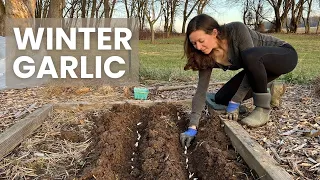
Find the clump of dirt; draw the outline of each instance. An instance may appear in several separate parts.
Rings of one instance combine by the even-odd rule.
[[[73,131],[61,130],[60,133],[60,135],[61,133],[60,138],[63,139],[67,140],[71,142],[77,143],[85,141],[85,139],[83,135],[82,135],[78,132]]]
[[[184,154],[184,150],[181,146],[179,140],[180,133],[185,130],[188,120],[188,113],[184,112],[182,108],[169,104],[160,104],[147,108],[126,104],[114,106],[110,111],[105,111],[102,115],[98,116],[90,115],[91,119],[95,122],[95,127],[92,133],[93,142],[85,155],[86,160],[86,164],[77,178],[82,179],[188,179],[191,171],[194,173],[194,178],[205,179],[242,179],[246,178],[245,172],[249,171],[248,167],[237,161],[237,156],[216,117],[206,118],[201,121],[199,132],[197,137],[187,155]],[[190,168],[186,169],[186,156],[190,159],[188,163]]]
[[[200,123],[199,127],[199,131],[194,143],[190,148],[191,160],[190,170],[195,173],[194,176],[203,179],[233,180],[239,179],[255,179],[251,176],[253,176],[250,172],[250,170],[247,166],[243,161],[239,155],[237,155],[229,139],[226,135],[223,129],[222,124],[220,120],[217,115],[211,115],[211,117],[203,119]]]
[[[84,142],[86,139],[83,134],[82,135],[78,123],[70,123],[70,122],[63,125],[60,130],[60,136],[57,136],[58,138],[62,140],[66,140],[71,142],[76,143]]]

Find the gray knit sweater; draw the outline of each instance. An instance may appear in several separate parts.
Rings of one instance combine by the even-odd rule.
[[[246,27],[243,23],[239,22],[233,22],[225,25],[227,36],[229,37],[228,44],[228,60],[232,65],[228,67],[223,66],[219,64],[219,68],[223,68],[225,70],[237,70],[244,67],[242,65],[241,52],[249,48],[263,46],[280,46],[286,43],[286,42],[272,36],[260,33],[252,30]],[[198,127],[200,117],[205,104],[205,98],[209,83],[212,69],[206,69],[204,70],[199,70],[199,77],[197,89],[192,101],[192,110],[190,118],[189,126],[194,125]],[[244,78],[239,88],[236,93],[232,99],[232,101],[240,103],[244,98],[247,93],[251,88],[249,84],[248,80],[245,75]]]

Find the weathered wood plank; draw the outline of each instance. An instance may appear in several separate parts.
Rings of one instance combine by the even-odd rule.
[[[193,85],[188,85],[172,86],[160,86],[158,87],[150,88],[150,90],[154,90],[155,89],[157,91],[169,91],[181,89],[190,88],[192,87],[197,88],[197,85],[195,84],[191,84]],[[209,86],[216,85],[222,85],[226,83],[225,81],[223,82],[221,82],[209,83]]]
[[[85,110],[83,109],[102,108],[106,108],[111,107],[114,105],[119,105],[127,103],[132,105],[136,105],[144,107],[147,107],[152,106],[158,103],[166,103],[179,104],[189,106],[191,106],[191,99],[187,99],[185,100],[158,100],[154,101],[148,100],[128,100],[124,101],[104,102],[99,103],[85,102],[75,102],[61,103],[57,103],[53,105],[54,107],[54,109],[80,109]]]
[[[9,153],[27,137],[33,133],[33,131],[37,129],[43,122],[52,112],[53,110],[53,106],[49,104],[48,105],[44,105],[42,108],[38,109],[19,121],[2,133],[0,135],[0,159],[1,159]]]
[[[253,140],[245,129],[238,123],[234,121],[227,120],[223,120],[224,124],[225,131],[231,140],[232,143],[237,152],[238,152],[252,170],[253,168],[258,175],[259,175],[260,179],[267,180],[289,180],[293,179],[292,176],[281,167],[279,165],[266,151],[260,144]]]

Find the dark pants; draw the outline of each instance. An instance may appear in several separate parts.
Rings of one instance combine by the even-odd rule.
[[[267,83],[279,77],[280,75],[288,73],[294,69],[297,64],[298,58],[297,54],[295,50],[290,44],[285,44],[280,47],[256,47],[245,50],[241,53],[243,68],[245,69],[237,74],[231,79],[216,93],[215,98],[216,103],[221,104],[227,105],[238,89],[242,80],[246,73],[252,90],[248,93],[245,99],[252,98],[252,91],[256,93],[267,93]]]

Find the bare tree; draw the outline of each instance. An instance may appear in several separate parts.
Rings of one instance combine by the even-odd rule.
[[[144,10],[146,7],[146,1],[144,0],[137,0],[137,13],[136,17],[137,15],[139,22],[139,30],[143,30],[145,21],[145,15],[144,11],[146,10]]]
[[[183,18],[182,33],[185,33],[186,23],[187,20],[197,5],[198,5],[199,1],[200,0],[195,0],[191,2],[189,0],[185,0],[183,12]],[[188,10],[188,7],[191,6],[190,10]]]
[[[42,14],[42,18],[46,18],[48,15],[49,9],[48,11],[50,4],[50,0],[46,0],[44,4]]]
[[[65,22],[65,26],[68,28],[72,27],[74,23],[75,22],[76,22],[80,14],[80,18],[83,15],[81,6],[83,2],[80,0],[70,0],[72,1],[68,1],[68,4],[64,7],[67,7],[66,11],[65,9],[65,14],[62,16],[65,18],[70,18],[66,21]],[[81,10],[81,14],[80,12]]]
[[[4,36],[5,32],[4,34],[5,28],[4,30],[5,26],[4,26],[5,24],[5,17],[6,11],[5,13],[5,8],[4,4],[2,0],[0,0],[0,35],[3,36]]]
[[[151,0],[151,2],[148,0],[145,5],[144,12],[146,18],[149,24],[151,33],[151,43],[153,43],[155,42],[155,38],[154,25],[157,21],[161,15],[162,10],[164,2],[164,0],[160,0],[156,2],[160,3],[158,5],[160,6],[157,16],[156,14],[155,7],[156,9],[155,0]]]
[[[95,11],[96,15],[96,19],[97,18],[101,17],[99,15],[100,9],[102,5],[104,0],[100,0],[100,1],[96,9],[96,13]]]
[[[91,12],[90,16],[91,20],[90,21],[90,25],[88,26],[93,27],[94,21],[93,17],[94,19],[96,12],[96,7],[97,9],[96,5],[97,1],[95,0],[93,0],[92,3]]]
[[[87,16],[87,10],[86,12],[87,6],[87,1],[85,0],[81,0],[81,18],[86,18]],[[82,25],[83,27],[87,27],[87,19],[83,19],[82,22],[83,24]]]
[[[291,4],[293,3],[292,0],[284,0],[283,2],[282,9],[282,13],[280,17],[281,26],[281,30],[279,32],[283,31],[282,30],[282,28],[285,22],[286,23],[288,22],[287,18],[288,20],[288,12],[289,14]]]
[[[44,18],[47,18],[48,14],[49,4],[50,6],[50,0],[36,0],[35,17],[36,18],[42,19],[40,21],[36,21],[36,26],[38,27],[42,26],[41,25],[45,21]]]
[[[4,16],[5,14],[5,9],[4,2],[1,0],[0,1],[0,16]]]
[[[320,27],[320,16],[319,16],[316,30],[316,35],[319,31]]]
[[[0,0],[0,35],[5,36],[5,22],[4,22],[6,17],[9,18],[34,18],[35,16],[35,14],[36,0],[22,1],[21,3],[21,0],[8,0],[4,2],[3,0]],[[21,24],[21,27],[25,26],[26,27],[32,24]]]
[[[199,2],[197,8],[197,13],[198,15],[203,13],[205,7],[209,4],[210,0],[198,0]]]
[[[76,11],[76,9],[78,5],[78,0],[72,0],[71,3],[70,1],[66,7],[68,7],[64,15],[63,16],[64,18],[68,17],[66,18],[74,18]]]
[[[113,13],[114,11],[115,5],[117,1],[115,0],[111,0],[111,2],[108,0],[104,0],[104,10],[105,18],[112,18]]]
[[[170,5],[171,7],[170,1],[166,1],[164,4],[163,8],[162,8],[164,19],[164,32],[168,32],[169,30],[169,23],[171,12],[170,13],[171,8]]]
[[[292,0],[268,0],[266,1],[270,4],[274,11],[275,19],[275,32],[281,32],[283,22],[287,17],[287,15],[290,9],[290,1]],[[281,6],[283,6],[283,10],[282,15],[280,11]]]
[[[306,0],[299,0],[297,4],[295,4],[295,0],[290,0],[292,1],[291,4],[291,19],[289,29],[290,27],[290,32],[296,33],[298,27],[298,23],[300,22],[302,15],[303,9],[303,5],[305,1]]]
[[[174,21],[175,16],[177,7],[179,4],[179,0],[173,0],[169,1],[166,1],[163,7],[164,21],[164,32],[166,32],[166,36],[167,38],[170,37],[170,33],[172,33]]]
[[[167,36],[168,37],[170,36],[170,32],[171,34],[173,30],[174,20],[174,19],[176,15],[177,8],[180,4],[180,1],[178,0],[172,0],[171,2],[171,6],[170,6],[171,8],[170,13],[171,11],[171,16],[170,20],[169,29]]]
[[[44,5],[43,0],[37,0],[36,2],[35,17],[37,18],[41,18],[43,9],[43,3]]]
[[[247,21],[249,21],[249,17],[248,17],[251,12],[250,9],[250,5],[248,4],[252,2],[250,0],[246,0],[243,4],[243,8],[242,17],[243,23],[247,25],[251,23]],[[250,20],[252,19],[251,17]]]
[[[81,0],[81,18],[85,18],[86,16],[86,4],[87,6],[86,0]]]
[[[9,18],[34,18],[35,16],[35,14],[36,0],[23,1],[19,0],[7,0],[5,4],[5,6],[6,16]]]
[[[133,0],[129,1],[128,0],[124,0],[125,7],[127,16],[127,18],[129,18],[133,17],[138,3],[137,0]]]
[[[65,1],[63,0],[51,0],[50,2],[48,16],[50,18],[61,18],[63,17],[63,13],[64,5]]]
[[[263,26],[262,15],[261,17],[263,10],[263,5],[262,0],[259,0],[256,5],[253,6],[255,14],[255,18],[254,29],[259,31],[263,31],[263,27],[261,26]]]
[[[320,28],[320,17],[319,15],[318,19],[316,31],[316,35],[317,34]],[[320,0],[318,0],[319,8],[320,6]]]
[[[37,0],[36,3],[35,17],[38,18],[47,18],[48,14],[49,4],[50,6],[50,0]]]
[[[305,33],[308,34],[310,33],[310,15],[311,11],[312,3],[313,0],[306,0],[308,6],[307,9],[307,17],[305,18],[302,17],[304,22],[305,28]]]
[[[246,0],[245,4],[244,2],[243,13],[243,20],[246,25],[254,27],[255,30],[263,31],[263,18],[264,20],[263,13],[263,0]]]
[[[104,8],[102,13],[100,17],[98,18],[101,19],[103,15],[104,17],[105,18],[112,18],[114,11],[116,2],[118,1],[114,0],[103,0],[103,2]],[[109,27],[111,22],[110,20],[105,19],[104,22],[103,21],[105,27]],[[99,26],[100,23],[99,22],[95,25],[98,26]]]

